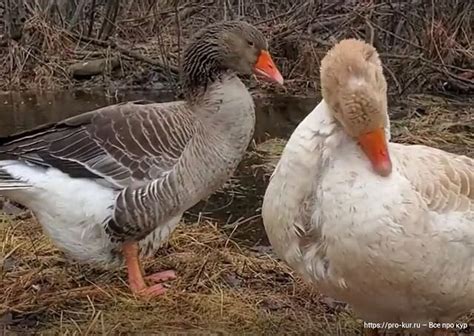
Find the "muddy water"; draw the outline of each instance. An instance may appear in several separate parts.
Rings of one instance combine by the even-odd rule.
[[[176,100],[172,92],[158,91],[127,91],[117,92],[112,95],[104,91],[67,91],[48,93],[20,93],[16,92],[0,94],[0,136],[4,136],[43,124],[58,121],[65,118],[108,105],[126,101],[144,99],[159,102]],[[248,168],[252,164],[244,161],[236,173],[231,186],[212,195],[209,199],[198,204],[185,215],[185,220],[191,222],[208,219],[218,220],[223,226],[234,238],[251,246],[259,246],[268,244],[259,214],[262,200],[266,185],[264,181],[254,178],[252,171]],[[317,99],[280,96],[256,98],[256,120],[255,141],[259,143],[273,137],[287,138],[298,124],[314,107],[317,103]]]

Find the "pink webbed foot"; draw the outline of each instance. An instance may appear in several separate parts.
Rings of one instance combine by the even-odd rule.
[[[156,273],[144,278],[142,272],[138,256],[138,242],[127,242],[123,244],[123,253],[125,257],[127,267],[129,287],[133,294],[143,298],[148,299],[152,297],[156,297],[165,293],[167,289],[161,284],[156,284],[151,286],[147,286],[144,279],[148,279],[155,282],[160,282],[177,278],[174,271],[167,271]]]
[[[177,277],[174,271],[172,270],[169,270],[165,271],[159,272],[146,276],[145,279],[147,280],[155,282],[165,282],[167,281],[176,279]]]
[[[167,290],[163,285],[159,284],[156,284],[151,286],[145,287],[137,291],[134,291],[134,294],[141,297],[146,298],[150,298],[159,296],[164,294]]]

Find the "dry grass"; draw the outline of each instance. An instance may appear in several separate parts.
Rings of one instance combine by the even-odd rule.
[[[51,25],[50,22],[40,15],[34,15],[27,22],[24,28],[24,33],[28,35],[28,42],[24,43],[10,41],[8,47],[0,48],[0,64],[2,68],[0,75],[2,79],[1,89],[29,87],[40,89],[46,88],[55,89],[72,84],[67,69],[68,62],[71,57],[71,51],[76,47],[76,43],[65,30],[59,27]]]
[[[334,41],[350,37],[360,38],[374,44],[380,52],[392,91],[400,95],[407,92],[437,91],[470,92],[474,89],[473,54],[473,6],[471,2],[458,0],[448,4],[443,0],[423,1],[336,1],[275,1],[213,0],[204,2],[195,0],[169,1],[127,0],[117,5],[117,16],[108,17],[107,5],[115,1],[82,0],[77,2],[58,1],[67,5],[80,2],[86,4],[75,25],[70,25],[71,17],[57,15],[53,8],[46,9],[26,3],[26,18],[20,39],[8,39],[8,33],[0,41],[0,89],[51,89],[84,85],[107,85],[110,78],[131,84],[151,86],[154,82],[149,76],[154,73],[158,79],[172,85],[176,83],[176,71],[184,45],[194,32],[212,22],[233,19],[244,19],[256,25],[269,38],[271,51],[286,80],[286,91],[293,93],[311,94],[318,90],[320,61]],[[66,70],[71,64],[88,60],[111,57],[116,51],[121,57],[121,64],[118,70],[96,76],[94,81],[75,81]],[[136,77],[134,83],[127,82],[132,77]],[[103,34],[106,23],[109,29]],[[274,85],[267,88],[274,91]]]
[[[198,334],[239,335],[243,334],[332,335],[349,335],[357,333],[360,326],[351,316],[344,306],[328,300],[324,300],[298,279],[294,279],[288,269],[269,255],[240,246],[212,222],[181,226],[156,258],[145,263],[146,272],[175,268],[180,278],[170,284],[170,288],[166,295],[150,302],[139,301],[130,295],[126,286],[124,271],[105,272],[72,263],[59,252],[42,233],[39,225],[32,218],[12,222],[5,220],[0,224],[0,238],[2,242],[3,268],[0,292],[4,293],[0,307],[0,321],[7,325],[4,329],[21,334],[34,331],[46,335],[112,335],[129,334],[136,330],[143,334]]]
[[[455,153],[474,157],[474,100],[472,97],[461,100],[429,95],[410,95],[403,101],[403,105],[399,105],[393,108],[391,112],[395,115],[401,113],[405,117],[392,121],[392,136],[394,141],[402,143],[417,144],[422,144],[438,148]]]

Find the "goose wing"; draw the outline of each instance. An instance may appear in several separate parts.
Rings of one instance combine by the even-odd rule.
[[[17,160],[43,167],[53,167],[58,169],[72,177],[102,179],[119,189],[132,184],[146,183],[159,178],[172,169],[181,155],[187,143],[194,133],[195,125],[193,114],[186,107],[184,102],[161,103],[129,102],[109,106],[73,117],[57,123],[48,125],[0,139],[0,160]]]
[[[468,213],[474,211],[474,159],[461,155],[457,155],[434,148],[421,145],[416,145],[406,146],[398,144],[394,144],[392,148],[403,173],[412,184],[414,188],[420,195],[429,209],[441,214],[455,211]]]

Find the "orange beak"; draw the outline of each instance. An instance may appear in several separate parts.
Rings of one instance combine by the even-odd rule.
[[[385,177],[391,174],[392,169],[392,165],[387,146],[387,142],[385,137],[385,133],[383,128],[379,128],[371,132],[369,132],[358,137],[359,144],[364,152],[371,162],[372,166],[376,173],[380,175]]]
[[[276,66],[273,61],[268,51],[262,50],[258,58],[254,68],[254,73],[260,76],[269,81],[276,82],[283,86],[284,79]]]

